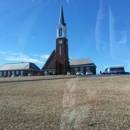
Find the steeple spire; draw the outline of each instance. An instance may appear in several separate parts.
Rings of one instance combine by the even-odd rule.
[[[64,18],[63,7],[61,6],[60,14],[59,23],[63,25],[64,26],[66,26],[66,22],[65,24]]]
[[[65,22],[64,19],[63,7],[61,6],[60,12],[59,23],[57,27],[57,38],[61,38],[62,37],[67,38],[67,27]]]

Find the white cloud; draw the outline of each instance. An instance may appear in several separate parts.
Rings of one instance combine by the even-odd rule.
[[[69,4],[69,0],[67,0],[68,5]]]
[[[46,59],[50,56],[46,54],[45,55],[35,54],[30,54],[28,55],[21,52],[16,52],[18,53],[9,50],[7,51],[0,51],[0,56],[5,60],[15,62],[13,61],[17,62],[21,61],[22,62],[31,62],[35,63],[44,64]]]
[[[0,51],[0,54],[6,54],[6,52],[4,51]]]
[[[49,57],[49,55],[41,55],[41,58],[44,59],[48,59]]]

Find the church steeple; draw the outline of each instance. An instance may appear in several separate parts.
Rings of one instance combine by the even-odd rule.
[[[66,26],[66,24],[64,20],[64,18],[63,7],[61,6],[60,14],[59,23],[59,24],[63,24],[61,25]]]
[[[61,38],[62,37],[67,38],[67,28],[64,18],[63,7],[61,6],[60,12],[59,23],[57,27],[57,38]]]
[[[67,33],[67,29],[66,24],[64,20],[64,17],[63,8],[61,5],[60,13],[59,22],[57,28],[57,32],[56,45],[55,60],[55,74],[67,74],[67,72],[69,69],[68,53],[68,44]]]

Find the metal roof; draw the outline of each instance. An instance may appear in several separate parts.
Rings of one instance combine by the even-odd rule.
[[[2,71],[7,70],[24,70],[29,69],[36,70],[40,70],[40,68],[33,63],[29,62],[23,62],[21,63],[13,63],[5,64],[1,66],[0,67],[1,72]]]
[[[70,64],[70,66],[81,65],[94,65],[95,67],[95,65],[90,58],[82,58],[78,59],[71,59],[69,60]]]

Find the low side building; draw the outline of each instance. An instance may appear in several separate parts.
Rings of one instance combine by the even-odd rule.
[[[29,73],[35,75],[36,75],[41,72],[39,67],[33,63],[29,62],[23,62],[21,63],[13,63],[5,64],[1,66],[0,67],[0,77],[10,77],[12,75],[17,75],[17,76],[21,75],[28,76]]]
[[[81,58],[79,59],[71,59],[69,60],[70,64],[70,72],[75,73],[79,71],[83,72],[85,74],[87,73],[85,72],[90,70],[95,76],[96,72],[96,66],[92,61],[90,58]]]

